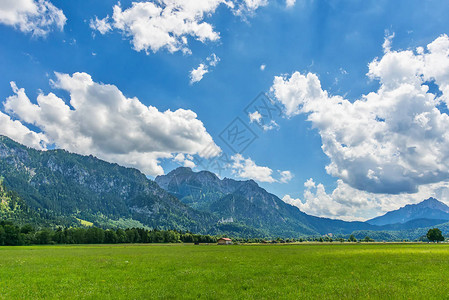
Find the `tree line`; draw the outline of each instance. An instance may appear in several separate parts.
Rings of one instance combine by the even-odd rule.
[[[219,237],[208,235],[194,234],[190,232],[183,232],[175,230],[165,230],[137,228],[119,229],[104,229],[96,227],[82,228],[65,228],[59,227],[55,229],[46,228],[37,230],[31,225],[19,226],[10,221],[0,221],[0,246],[32,245],[33,244],[106,244],[129,243],[216,243]],[[323,237],[311,237],[295,239],[285,239],[279,238],[269,241],[259,238],[236,238],[232,240],[237,243],[290,243],[311,241],[326,242],[346,242],[374,242],[374,240],[367,236],[363,239],[358,240],[351,234],[348,239],[338,238],[333,239],[327,236]],[[425,237],[427,241],[439,242],[445,239],[438,228],[433,228],[428,231]]]
[[[213,236],[207,235],[194,234],[189,232],[182,232],[174,230],[162,230],[154,229],[150,230],[142,228],[114,229],[104,229],[96,227],[82,228],[66,228],[48,229],[48,228],[37,230],[31,225],[18,226],[9,221],[0,221],[0,246],[30,245],[35,244],[102,244],[131,243],[217,243],[217,238]]]

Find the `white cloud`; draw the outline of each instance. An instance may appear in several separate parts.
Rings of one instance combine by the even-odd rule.
[[[248,115],[250,119],[250,123],[256,123],[262,126],[263,130],[266,131],[267,131],[280,128],[279,127],[279,125],[273,120],[272,120],[267,124],[263,124],[262,116],[259,111],[254,111],[256,112],[250,113]]]
[[[373,214],[373,205],[375,201],[369,201],[374,199],[367,198],[368,195],[377,195],[375,194],[370,194],[350,187],[341,180],[337,180],[337,188],[330,194],[326,193],[324,185],[320,183],[316,184],[312,179],[310,179],[304,184],[305,188],[303,197],[304,203],[299,199],[292,198],[290,195],[285,195],[282,200],[285,202],[298,207],[302,211],[315,216],[333,218],[337,218],[345,220],[362,220],[371,213]]]
[[[395,33],[389,34],[387,31],[386,34],[383,45],[382,46],[384,50],[385,54],[386,53],[391,51],[391,48],[392,42],[395,36]]]
[[[256,165],[250,158],[246,159],[240,154],[237,154],[231,157],[231,159],[233,161],[232,168],[234,174],[241,178],[252,179],[261,182],[267,182],[272,183],[277,181],[271,176],[273,172],[270,168]]]
[[[185,167],[193,168],[196,166],[194,162],[193,161],[193,156],[189,155],[186,155],[182,153],[178,153],[174,158],[173,160],[177,162]]]
[[[220,58],[214,53],[208,57],[206,58],[207,64],[201,63],[195,70],[195,68],[190,71],[190,83],[192,84],[201,81],[204,75],[208,73],[209,73],[210,69],[216,66],[220,60]]]
[[[316,187],[316,185],[313,179],[312,178],[308,179],[304,184],[304,187],[308,188],[308,189]]]
[[[294,6],[296,2],[296,0],[286,0],[286,6],[289,8]]]
[[[303,204],[301,200],[302,199],[297,198],[293,198],[293,197],[287,194],[288,195],[283,195],[285,196],[281,199],[286,203],[295,206],[301,209],[301,208]]]
[[[96,17],[95,15],[95,20],[93,19],[90,20],[90,24],[89,24],[91,29],[98,31],[103,35],[112,30],[112,28],[109,22],[109,16],[103,19],[98,19],[97,15]]]
[[[263,64],[260,66],[260,70],[263,71],[265,70],[266,66],[267,65]]]
[[[112,21],[108,22],[108,18],[98,21],[91,21],[95,23],[101,22],[107,24],[112,28],[119,30],[126,36],[131,37],[133,46],[136,51],[156,52],[162,49],[167,49],[171,53],[179,51],[186,53],[190,52],[187,43],[187,37],[192,37],[204,43],[208,41],[217,41],[219,38],[219,33],[215,31],[212,25],[203,20],[204,18],[214,13],[218,6],[228,3],[223,0],[160,0],[158,1],[153,1],[133,2],[131,7],[123,10],[120,4],[114,6],[113,10]],[[105,26],[98,27],[94,26],[95,29],[106,28]]]
[[[201,63],[196,69],[192,69],[190,73],[190,83],[192,84],[201,81],[204,75],[209,72],[208,69],[208,67],[204,64]]]
[[[289,171],[279,171],[281,170],[277,171],[280,173],[281,177],[279,181],[279,182],[283,183],[287,183],[293,178],[293,174]]]
[[[163,174],[163,170],[159,163],[160,158],[172,158],[173,154],[180,153],[204,156],[201,151],[212,144],[218,153],[220,150],[193,111],[181,109],[174,111],[168,110],[161,113],[156,107],[143,105],[137,98],[126,98],[116,86],[94,82],[89,74],[83,73],[76,73],[71,76],[57,73],[54,87],[67,91],[70,95],[70,107],[63,100],[52,93],[47,95],[41,94],[37,97],[37,105],[31,102],[23,89],[19,89],[12,83],[15,95],[8,97],[4,103],[6,112],[17,117],[23,122],[37,126],[45,135],[45,141],[63,149],[85,155],[92,154],[105,160],[136,168],[149,175]],[[11,127],[11,122],[6,121],[6,126]]]
[[[217,66],[217,65],[220,60],[220,58],[214,53],[212,53],[206,60],[208,61],[209,65],[209,66],[213,67]]]
[[[188,38],[193,38],[203,43],[216,41],[220,39],[220,35],[206,19],[215,13],[218,7],[223,6],[232,10],[234,14],[244,18],[248,15],[252,15],[258,8],[268,4],[268,0],[148,0],[139,2],[133,2],[130,8],[122,9],[120,2],[113,7],[113,13],[111,21],[109,18],[91,20],[91,28],[104,34],[111,29],[119,30],[123,35],[131,38],[131,43],[136,51],[155,52],[165,49],[172,53],[179,51],[187,54],[191,52],[188,46]]]
[[[261,121],[262,117],[262,115],[257,111],[256,111],[252,113],[249,113],[250,122],[252,123],[255,122],[259,123]]]
[[[386,194],[376,194],[358,190],[353,188],[346,184],[341,180],[337,180],[337,186],[331,193],[327,193],[323,185],[314,183],[313,179],[309,179],[304,185],[305,189],[302,202],[299,198],[294,198],[289,195],[285,195],[282,200],[287,203],[296,206],[301,210],[309,214],[322,217],[336,218],[351,221],[358,220],[363,221],[383,214],[391,210],[395,210],[408,204],[413,204],[418,203],[430,197],[434,197],[444,202],[449,203],[449,183],[439,183],[420,186],[418,192],[413,194],[400,194],[396,195]]]
[[[235,8],[234,13],[241,16],[245,17],[247,15],[253,15],[258,8],[261,7],[268,5],[268,0],[243,0],[239,1],[233,1],[236,3],[234,4]]]
[[[7,136],[18,142],[27,146],[42,150],[44,150],[45,146],[48,141],[45,136],[41,133],[37,133],[30,130],[19,121],[13,120],[7,115],[1,112],[0,113],[0,135]]]
[[[264,131],[267,131],[275,129],[279,129],[280,126],[278,125],[276,121],[272,120],[267,124],[263,124],[262,127]]]
[[[51,2],[44,0],[2,0],[0,3],[0,23],[17,28],[19,30],[26,33],[32,33],[33,36],[45,36],[52,30],[56,28],[62,31],[66,22],[66,18],[62,11],[54,6]]]
[[[448,104],[449,88],[449,38],[445,34],[427,46],[427,51],[421,48],[416,51],[387,51],[382,58],[376,59],[369,64],[369,77],[380,81],[381,85],[377,91],[362,96],[359,100],[352,102],[339,96],[332,96],[322,89],[318,77],[311,73],[304,75],[297,71],[289,77],[275,77],[272,91],[279,102],[284,105],[285,113],[290,117],[301,113],[308,115],[308,119],[319,132],[323,143],[322,149],[332,162],[325,168],[330,175],[337,177],[354,188],[370,192],[395,194],[403,192],[412,193],[417,191],[420,185],[446,181],[449,177],[449,116],[436,107],[441,103]],[[427,85],[427,81],[434,81],[442,92],[441,96],[430,93]]]
[[[235,155],[230,158],[233,162],[231,166],[233,174],[240,178],[248,179],[252,179],[256,181],[272,183],[277,182],[286,183],[291,180],[293,176],[290,171],[278,171],[281,177],[279,180],[272,177],[273,170],[268,167],[264,166],[258,166],[254,161],[249,158],[244,158],[240,153]]]

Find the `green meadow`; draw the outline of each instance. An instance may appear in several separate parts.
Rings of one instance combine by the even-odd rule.
[[[103,245],[0,247],[0,299],[38,299],[42,298],[77,299],[131,299],[154,298],[172,299],[189,298],[226,299],[263,298],[376,299],[439,299],[449,298],[449,244],[310,244],[305,243],[296,245],[236,245],[230,246],[174,244],[170,245],[139,244]]]

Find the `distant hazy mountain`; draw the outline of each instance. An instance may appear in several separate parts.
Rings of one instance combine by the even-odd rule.
[[[442,221],[449,221],[449,207],[445,204],[441,202],[434,198],[430,198],[417,204],[407,205],[397,210],[389,212],[382,216],[377,217],[367,221],[367,223],[374,225],[386,225],[400,223],[409,223],[413,221],[419,222],[436,223],[434,224],[443,223]],[[423,221],[423,219],[427,220],[429,221]]]

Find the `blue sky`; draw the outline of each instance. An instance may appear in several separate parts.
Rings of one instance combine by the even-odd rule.
[[[67,89],[54,87],[49,80],[58,81],[54,72],[71,75],[77,72],[89,74],[95,83],[115,85],[127,98],[136,97],[143,105],[155,107],[159,111],[183,109],[195,112],[207,132],[201,138],[201,146],[205,146],[209,135],[217,146],[230,157],[236,155],[218,135],[238,116],[258,137],[238,158],[233,159],[234,167],[229,167],[220,175],[241,179],[249,179],[250,160],[255,166],[271,168],[270,180],[264,180],[267,169],[252,169],[263,174],[255,178],[264,188],[280,197],[289,196],[286,200],[313,214],[350,219],[367,218],[409,202],[415,202],[432,195],[446,195],[442,187],[421,189],[421,185],[446,183],[445,175],[417,183],[419,190],[394,188],[373,190],[354,179],[325,170],[332,160],[322,149],[322,137],[304,113],[284,114],[274,119],[277,124],[274,129],[263,131],[244,111],[245,107],[262,92],[267,92],[283,111],[286,102],[276,97],[272,88],[275,76],[285,75],[286,80],[295,72],[316,74],[321,82],[321,88],[331,95],[340,95],[352,103],[363,95],[379,90],[380,80],[367,78],[368,63],[387,54],[383,42],[390,34],[393,51],[401,51],[427,45],[449,31],[447,19],[449,8],[446,1],[322,1],[299,0],[288,8],[284,0],[260,2],[261,6],[251,9],[245,6],[245,1],[235,1],[235,7],[231,8],[224,3],[218,4],[214,10],[206,11],[201,21],[210,24],[219,35],[219,39],[200,41],[190,34],[181,35],[187,39],[190,53],[162,48],[158,50],[136,51],[132,43],[133,35],[115,27],[112,20],[113,8],[118,1],[65,1],[51,0],[50,4],[62,11],[66,18],[64,26],[44,26],[46,33],[21,29],[21,24],[10,21],[1,13],[14,13],[0,5],[0,66],[0,99],[4,101],[14,94],[9,82],[14,81],[19,88],[24,88],[31,103],[35,104],[39,94],[53,93],[69,105],[70,95]],[[16,109],[3,106],[0,110],[33,131],[49,135],[48,149],[55,146],[84,154],[90,152],[87,147],[78,150],[78,144],[68,144],[47,133],[41,120],[30,121]],[[201,151],[198,145],[178,151],[165,150],[174,156],[156,159],[166,173],[181,164],[172,158],[179,153],[191,154],[193,162]],[[338,180],[363,193],[357,203],[337,199],[330,194],[338,187]],[[90,27],[91,19],[109,17],[110,30],[104,34]],[[98,144],[92,153],[106,159],[130,165],[136,162],[122,161]],[[208,71],[199,82],[191,83],[190,72],[201,64],[207,65]],[[208,66],[208,57],[213,54],[220,58],[216,66]],[[123,12],[132,7],[132,1],[121,1],[120,5]],[[327,205],[325,209],[311,208],[314,201]],[[293,175],[281,182],[281,171],[288,171]],[[323,200],[319,193],[319,182],[325,190],[327,198]],[[145,171],[151,178],[156,172]],[[313,196],[303,194],[310,189]],[[36,15],[27,21],[34,22]]]

